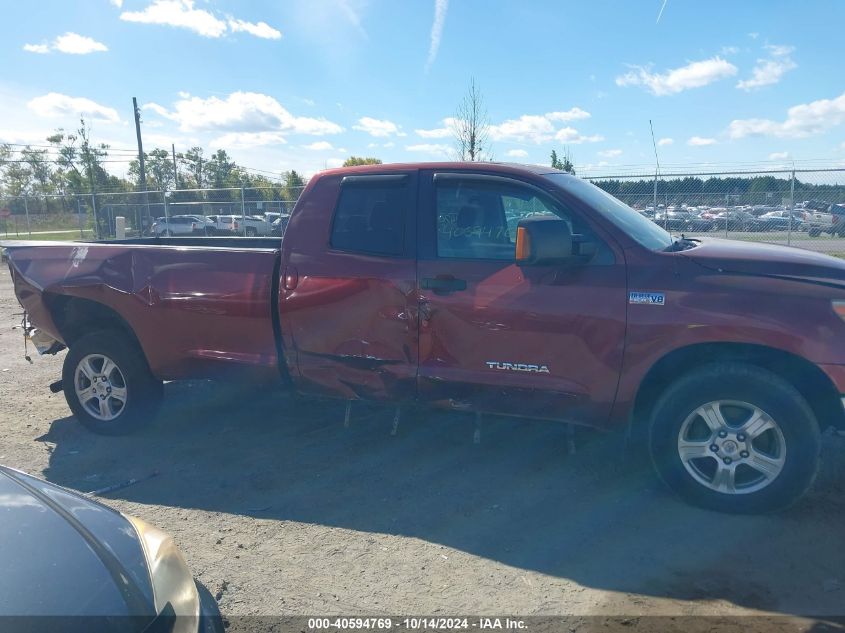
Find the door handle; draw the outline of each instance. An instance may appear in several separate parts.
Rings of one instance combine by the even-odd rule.
[[[438,295],[445,295],[453,292],[466,290],[467,286],[466,280],[450,277],[445,277],[427,278],[421,278],[421,288],[427,290],[431,290]]]

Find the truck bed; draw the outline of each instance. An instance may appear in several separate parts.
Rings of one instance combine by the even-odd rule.
[[[90,325],[105,320],[135,335],[155,376],[162,379],[214,376],[233,366],[254,368],[259,372],[278,377],[278,315],[277,311],[279,238],[150,238],[103,242],[54,242],[50,243],[4,242],[17,293],[24,307],[40,328],[62,343],[78,335],[76,324],[86,322]]]

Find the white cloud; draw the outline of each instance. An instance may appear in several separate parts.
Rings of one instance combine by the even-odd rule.
[[[228,16],[224,19],[208,10],[195,8],[193,0],[155,0],[140,11],[125,11],[120,14],[120,19],[124,21],[147,24],[165,25],[190,30],[204,37],[219,38],[228,33],[244,32],[260,38],[277,40],[282,37],[281,32],[262,21],[255,23]]]
[[[452,136],[454,132],[456,121],[452,116],[442,119],[443,127],[431,129],[416,129],[415,133],[422,138],[446,138]]]
[[[581,135],[575,128],[567,127],[557,131],[554,138],[558,141],[569,144],[575,144],[599,142],[603,141],[604,137],[600,135],[588,135],[590,136]]]
[[[785,46],[766,45],[766,49],[770,56],[763,59],[758,59],[757,63],[752,71],[752,77],[738,82],[735,87],[748,91],[764,86],[778,83],[785,73],[797,67],[790,55],[794,51],[794,47]]]
[[[450,146],[443,144],[417,144],[415,145],[406,146],[405,150],[412,152],[417,152],[435,155],[438,156],[448,156],[451,150]]]
[[[579,134],[575,129],[568,127],[557,129],[554,122],[588,118],[591,114],[576,107],[564,112],[552,112],[540,115],[522,115],[518,118],[506,120],[489,128],[489,134],[492,140],[540,144],[554,139],[570,143],[578,143],[599,140],[598,136],[586,137]]]
[[[516,119],[509,119],[497,125],[491,125],[489,132],[491,138],[498,141],[532,142],[537,144],[548,141],[554,136],[555,128],[551,121],[542,115],[523,115]]]
[[[32,44],[25,44],[23,48],[26,51],[41,54],[45,54],[51,51],[56,51],[67,54],[75,54],[80,55],[89,54],[95,52],[104,52],[109,49],[104,44],[86,36],[83,36],[73,32],[68,32],[55,38],[52,43]]]
[[[48,54],[50,49],[48,44],[26,44],[23,46],[23,50],[29,52],[40,54]]]
[[[72,32],[68,32],[56,38],[53,44],[53,50],[69,54],[78,54],[82,55],[94,52],[104,52],[109,49],[103,44],[89,37],[80,35]]]
[[[191,30],[202,36],[216,38],[226,34],[227,26],[226,22],[218,18],[208,11],[201,9],[195,9],[193,0],[155,0],[141,11],[124,11],[120,16],[120,20],[139,23],[165,25]]]
[[[302,147],[305,149],[316,151],[321,151],[330,150],[334,149],[332,144],[326,141],[318,141]]]
[[[28,108],[38,116],[49,118],[74,117],[83,116],[93,120],[114,123],[118,123],[120,118],[116,110],[83,97],[73,97],[58,93],[52,92],[30,100],[27,104]]]
[[[706,146],[713,145],[717,143],[716,139],[712,138],[705,137],[693,136],[687,141],[687,145],[692,146]]]
[[[256,37],[276,40],[281,39],[282,33],[278,30],[274,28],[262,21],[255,23],[233,18],[229,18],[228,23],[229,29],[233,32],[246,32]]]
[[[263,132],[230,132],[211,140],[211,145],[215,147],[220,147],[226,149],[245,149],[269,145],[286,144],[286,140],[281,132],[261,131]]]
[[[788,109],[785,121],[779,122],[768,119],[741,119],[732,121],[729,126],[728,133],[733,140],[755,135],[770,136],[785,138],[801,138],[821,133],[845,122],[845,93],[833,99],[822,99],[806,104],[799,104]]]
[[[337,168],[343,166],[345,160],[340,158],[328,158],[325,162],[327,168]]]
[[[624,152],[620,149],[608,149],[610,150],[598,151],[598,155],[605,158],[611,158],[620,156]]]
[[[388,120],[381,120],[369,117],[363,117],[358,120],[358,124],[353,126],[353,129],[365,132],[375,137],[387,137],[393,134],[399,134],[399,126]]]
[[[390,148],[394,147],[395,143],[391,141],[391,142],[384,143],[383,146],[385,148]]]
[[[657,143],[659,147],[660,146],[668,146],[673,144],[674,143],[674,139],[669,137],[666,137],[659,139]]]
[[[448,137],[452,135],[452,130],[444,127],[445,128],[425,129],[416,129],[415,133],[422,138],[444,138]]]
[[[428,56],[426,64],[426,70],[427,72],[435,60],[439,49],[442,37],[442,33],[448,8],[448,0],[435,0],[435,13],[430,36],[430,44]]]
[[[656,96],[661,96],[678,93],[685,90],[704,86],[737,73],[737,67],[719,56],[704,60],[692,62],[684,66],[661,73],[651,72],[649,67],[634,66],[631,71],[616,78],[615,83],[619,86],[642,86]]]
[[[512,149],[506,152],[507,156],[515,158],[527,158],[529,154],[526,150],[520,149]]]
[[[185,94],[175,102],[171,111],[153,103],[145,104],[143,107],[177,123],[181,131],[195,131],[208,130],[244,133],[269,132],[283,132],[314,135],[336,134],[344,131],[341,126],[324,118],[303,117],[295,116],[282,106],[275,98],[261,93],[247,92],[233,92],[223,99],[214,96],[206,99]]]
[[[110,3],[118,8],[122,8],[123,2],[123,0],[110,0]]]
[[[578,107],[574,107],[566,111],[552,112],[545,114],[546,118],[552,121],[567,121],[584,119],[592,117],[590,113]]]
[[[783,152],[776,152],[769,154],[768,158],[771,160],[784,160],[789,158],[789,153],[785,151]]]

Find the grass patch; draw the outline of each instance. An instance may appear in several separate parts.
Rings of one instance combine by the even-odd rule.
[[[36,241],[71,241],[83,239],[93,239],[93,230],[83,230],[83,237],[80,237],[80,233],[77,229],[70,232],[63,231],[52,233],[41,233],[30,235],[24,232],[17,235],[13,233],[6,234],[0,233],[0,239]]]

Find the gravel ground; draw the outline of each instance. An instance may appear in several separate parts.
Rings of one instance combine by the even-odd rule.
[[[51,394],[46,385],[59,378],[63,354],[25,362],[18,307],[5,266],[0,271],[0,402],[3,434],[0,462],[76,490],[88,491],[135,478],[154,477],[102,497],[104,502],[172,533],[198,579],[216,595],[223,615],[424,614],[550,614],[613,616],[775,614],[829,616],[845,614],[845,497],[845,437],[826,434],[823,470],[812,495],[784,514],[753,517],[725,516],[688,507],[664,491],[640,460],[624,452],[621,438],[578,430],[575,455],[568,454],[566,433],[562,426],[493,419],[486,421],[481,445],[474,444],[471,417],[422,411],[405,413],[396,436],[391,436],[392,410],[355,405],[349,428],[344,428],[342,404],[296,398],[272,389],[206,382],[168,383],[163,411],[149,427],[132,437],[108,438],[88,434],[71,416],[62,394]]]

